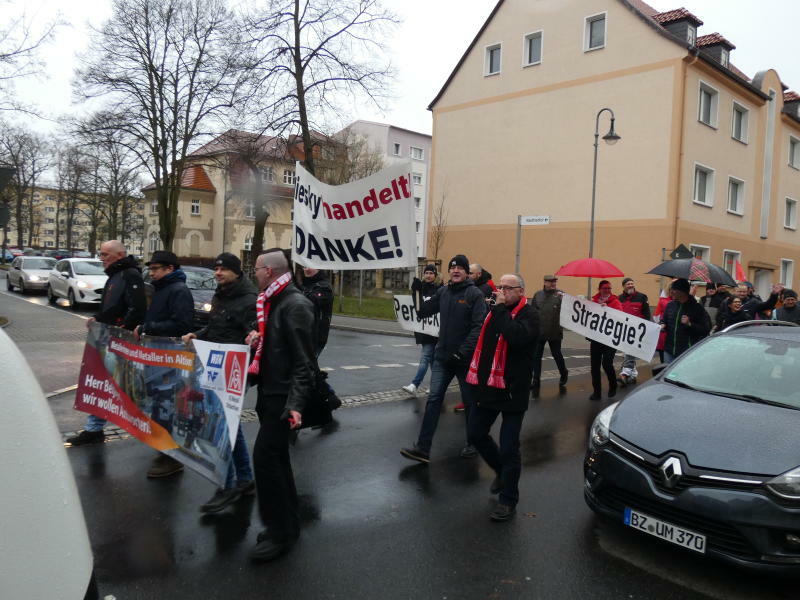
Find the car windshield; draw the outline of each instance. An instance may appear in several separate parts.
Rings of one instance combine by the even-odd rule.
[[[55,264],[55,260],[47,258],[28,258],[23,261],[22,267],[25,269],[33,269],[48,270],[53,268]]]
[[[748,400],[781,404],[800,409],[800,341],[737,335],[722,335],[712,337],[665,371],[663,380],[682,386]]]
[[[98,261],[77,261],[72,263],[73,268],[75,275],[104,275],[104,268],[102,262]]]
[[[187,279],[186,284],[188,288],[197,290],[202,289],[216,289],[216,283],[213,271],[209,270],[191,270],[185,269],[184,271]]]

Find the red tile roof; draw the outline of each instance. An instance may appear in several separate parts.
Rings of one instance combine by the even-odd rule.
[[[191,165],[185,169],[182,176],[181,189],[191,189],[215,193],[216,189],[212,183],[205,170],[201,165]],[[145,191],[155,189],[155,183],[151,184],[142,189]]]
[[[791,102],[800,101],[800,95],[796,92],[792,91],[788,91],[783,93],[783,99],[784,103]]]
[[[682,20],[689,20],[698,26],[703,25],[704,22],[684,8],[677,9],[659,13],[653,16],[654,20],[663,25],[669,23]]]
[[[735,49],[737,47],[734,45],[720,34],[716,32],[710,34],[704,35],[697,38],[696,45],[700,47],[708,46],[718,44],[723,44],[727,46],[731,49]]]

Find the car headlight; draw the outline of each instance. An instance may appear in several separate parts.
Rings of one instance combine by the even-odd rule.
[[[89,284],[84,281],[78,281],[76,284],[78,288],[85,289],[90,287]]]
[[[619,403],[620,402],[616,402],[600,412],[595,419],[590,430],[589,441],[589,446],[594,449],[601,447],[609,442],[610,434],[610,420]]]
[[[780,497],[795,500],[800,500],[800,467],[796,468],[774,478],[766,483],[766,487],[773,493]]]
[[[195,302],[194,304],[195,310],[206,312],[210,312],[211,308],[211,304],[206,302]]]
[[[35,282],[39,281],[41,279],[39,276],[35,275],[27,275],[27,277],[28,281]]]

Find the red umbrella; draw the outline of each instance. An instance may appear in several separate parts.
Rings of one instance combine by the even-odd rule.
[[[591,258],[586,258],[572,261],[561,267],[554,275],[560,276],[587,277],[596,278],[624,277],[624,273],[610,262],[601,259]]]

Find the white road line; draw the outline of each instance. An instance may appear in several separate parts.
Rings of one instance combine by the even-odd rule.
[[[590,358],[590,356],[588,355],[574,355],[567,358],[581,359]]]
[[[335,370],[334,368],[326,367],[321,367],[320,370],[323,371],[327,372],[331,372]]]
[[[392,347],[413,347],[417,344],[392,344]]]
[[[410,362],[406,364],[416,367],[419,367],[419,363],[417,362]]]
[[[352,365],[350,366],[342,366],[341,368],[344,370],[355,370],[364,369],[368,369],[371,367],[364,365]]]
[[[66,311],[57,307],[37,303],[33,299],[21,297],[16,294],[5,291],[0,291],[0,294],[23,301],[38,307],[59,311],[60,313],[80,318],[87,321],[90,317]]]
[[[53,391],[45,394],[45,398],[49,399],[49,398],[60,395],[67,392],[72,391],[77,389],[78,385],[75,384],[70,386]]]
[[[366,347],[371,348],[383,347],[382,346],[382,344],[373,344]]]
[[[374,365],[377,367],[388,368],[396,368],[403,367],[404,365],[397,363],[389,363],[387,364],[378,364]]]

